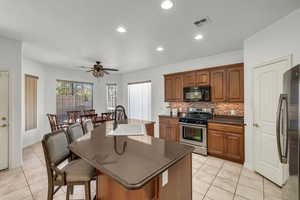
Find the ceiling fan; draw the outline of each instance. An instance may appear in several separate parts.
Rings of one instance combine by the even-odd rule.
[[[96,65],[95,63],[92,67],[83,66],[81,67],[85,69],[89,69],[89,70],[85,72],[91,72],[93,76],[97,78],[102,77],[106,74],[109,75],[110,73],[106,71],[119,71],[118,69],[110,68],[104,68],[100,61],[96,61]]]

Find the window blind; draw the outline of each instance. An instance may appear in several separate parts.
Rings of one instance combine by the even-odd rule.
[[[38,77],[29,75],[25,75],[25,129],[26,131],[37,128],[37,89]]]
[[[147,120],[151,120],[151,83],[152,82],[148,81],[147,82],[133,83],[128,84],[128,114],[129,118],[134,119]]]

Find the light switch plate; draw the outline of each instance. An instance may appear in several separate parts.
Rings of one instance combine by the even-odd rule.
[[[164,187],[168,182],[168,171],[167,169],[164,173],[163,171],[162,178],[162,186]]]

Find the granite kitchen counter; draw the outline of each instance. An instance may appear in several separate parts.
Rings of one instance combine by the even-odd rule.
[[[244,121],[244,117],[238,116],[224,116],[216,115],[218,116],[214,116],[213,119],[208,120],[208,123],[219,123],[232,125],[236,125],[243,126],[245,125]]]
[[[194,148],[189,146],[148,136],[107,136],[106,133],[112,130],[113,124],[112,122],[108,122],[99,126],[91,133],[84,136],[77,141],[73,142],[69,147],[71,151],[86,161],[102,173],[113,179],[124,187],[130,190],[141,188],[150,181],[172,166],[177,162],[187,156],[190,155]],[[154,122],[149,122],[137,120],[128,120],[121,122],[123,123],[131,124],[141,123],[145,124]]]
[[[181,117],[179,116],[173,116],[165,114],[161,115],[158,116],[160,117],[167,118],[178,119]]]

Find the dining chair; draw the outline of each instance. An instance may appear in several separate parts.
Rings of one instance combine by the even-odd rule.
[[[107,112],[105,113],[101,113],[101,118],[106,121],[109,121],[113,119],[113,112]]]
[[[84,115],[96,114],[96,113],[95,109],[91,109],[89,110],[85,110],[83,111]]]
[[[117,105],[115,109],[114,118],[115,121],[123,120],[127,120],[128,118],[126,114],[125,109],[122,105]]]
[[[96,126],[98,115],[99,114],[90,114],[86,115],[81,115],[80,118],[80,122],[82,126],[83,127],[84,127],[83,124],[86,120],[91,120],[91,122],[92,122],[94,126]]]
[[[72,124],[75,123],[79,120],[81,111],[67,111],[68,121],[71,125]]]
[[[71,143],[75,141],[79,138],[83,136],[84,134],[83,129],[80,123],[76,123],[71,125],[67,128],[67,134],[69,138]]]
[[[48,179],[48,191],[47,200],[53,200],[54,195],[61,187],[66,185],[67,187],[66,199],[69,200],[69,197],[72,192],[75,185],[84,185],[85,189],[85,200],[91,200],[91,196],[90,183],[92,179],[97,175],[95,169],[83,160],[79,159],[71,161],[64,166],[58,167],[71,156],[71,152],[69,151],[68,147],[70,143],[64,130],[60,130],[53,133],[46,134],[43,138],[42,143],[46,164]],[[57,187],[55,190],[55,185]]]
[[[51,130],[51,132],[54,132],[58,130],[62,129],[66,127],[65,125],[61,124],[58,123],[57,115],[53,114],[47,114],[47,115],[49,122]]]
[[[94,126],[92,121],[89,119],[87,121],[86,119],[83,123],[83,129],[85,134],[92,132],[94,130]]]

